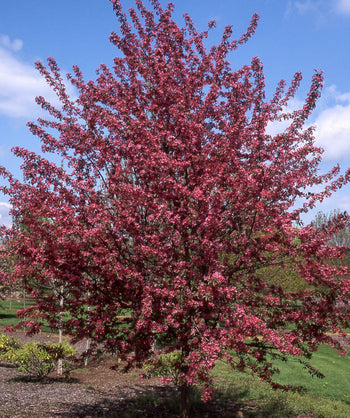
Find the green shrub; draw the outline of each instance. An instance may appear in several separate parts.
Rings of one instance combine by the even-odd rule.
[[[7,351],[15,350],[20,348],[20,345],[18,341],[14,338],[2,333],[1,335],[0,333],[0,361],[5,359]]]
[[[62,366],[63,372],[67,380],[71,379],[70,378],[70,372],[80,366],[82,362],[78,362],[75,356],[75,349],[71,345],[64,341],[64,342],[60,343],[56,343],[46,344],[45,348],[50,355],[54,358],[56,362],[61,359],[63,360]]]
[[[54,358],[47,352],[43,346],[36,342],[30,342],[25,344],[21,347],[19,349],[11,350],[6,353],[6,359],[12,364],[19,370],[23,372],[28,374],[33,375],[41,379],[48,375],[52,371],[55,366],[56,362]]]
[[[180,372],[179,370],[179,366],[181,362],[181,351],[173,351],[173,352],[165,354],[160,355],[147,361],[144,365],[144,372],[145,377],[149,377],[154,376],[161,377],[167,379],[171,379],[176,385],[179,381],[179,376]]]
[[[27,374],[32,375],[40,379],[42,379],[48,375],[55,367],[59,359],[63,359],[63,367],[65,367],[66,360],[74,356],[75,350],[66,342],[60,344],[56,343],[39,344],[38,342],[28,342],[21,347],[16,349],[8,350],[5,356],[6,360],[15,366],[19,370]]]
[[[75,350],[70,344],[65,341],[61,343],[47,343],[40,346],[44,347],[48,354],[55,360],[62,359],[64,360],[73,357],[75,354]]]

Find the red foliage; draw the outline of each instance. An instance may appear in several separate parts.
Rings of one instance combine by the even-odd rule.
[[[327,231],[308,227],[295,228],[300,215],[347,182],[350,175],[340,176],[338,167],[323,176],[316,173],[323,151],[314,145],[313,129],[303,127],[321,93],[322,73],[315,72],[303,109],[289,113],[285,110],[289,100],[294,97],[302,76],[296,73],[288,89],[281,80],[272,99],[266,100],[262,64],[256,56],[249,65],[234,71],[227,59],[229,52],[248,40],[255,30],[258,18],[254,15],[248,30],[239,40],[231,40],[232,28],[226,27],[220,44],[207,49],[203,43],[209,32],[197,32],[189,16],[185,15],[185,26],[181,29],[172,19],[172,4],[163,10],[157,0],[151,0],[154,12],[147,10],[141,0],[135,0],[137,10],[130,9],[130,21],[117,0],[112,0],[120,26],[120,35],[112,33],[110,40],[124,55],[115,58],[112,70],[101,64],[96,81],[85,81],[78,67],[68,77],[79,95],[76,100],[70,98],[55,60],[48,58],[48,68],[37,62],[37,68],[59,97],[62,107],[57,109],[40,97],[36,100],[52,117],[29,124],[31,132],[40,138],[43,152],[59,155],[58,164],[22,148],[14,148],[14,154],[23,159],[23,183],[2,170],[10,184],[3,190],[9,195],[17,225],[7,232],[12,254],[17,254],[16,275],[28,277],[42,315],[57,325],[59,313],[59,297],[39,286],[54,282],[66,289],[65,307],[71,314],[64,327],[77,339],[89,336],[110,350],[140,362],[149,356],[156,335],[166,343],[168,351],[181,350],[181,360],[178,364],[183,385],[202,382],[210,395],[210,371],[218,358],[225,358],[238,369],[252,368],[264,379],[271,380],[272,364],[267,361],[266,354],[271,351],[296,355],[309,354],[321,343],[335,343],[329,333],[349,324],[348,314],[337,308],[336,303],[347,302],[350,288],[347,269],[326,263],[327,258],[340,256],[341,250],[327,245]],[[271,286],[261,278],[261,267],[284,264],[294,266],[308,283],[308,289],[299,293],[288,293],[278,286]],[[271,137],[266,131],[267,124],[282,119],[289,120],[289,127],[282,133]],[[295,323],[294,330],[280,332],[287,323]],[[323,185],[323,192],[311,193],[312,186]],[[295,209],[296,199],[306,201],[301,208]]]

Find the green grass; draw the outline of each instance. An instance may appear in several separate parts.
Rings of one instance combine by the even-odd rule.
[[[10,310],[10,306],[11,308],[11,310],[16,310],[23,309],[23,301],[20,301],[0,300],[0,313],[2,309],[3,310]],[[29,307],[31,304],[32,306],[32,302],[28,301],[26,301],[26,307]]]
[[[18,318],[16,314],[18,310],[23,309],[23,302],[13,301],[10,304],[10,300],[0,300],[0,330],[5,327],[16,326],[21,320],[21,318]],[[51,330],[49,327],[44,325],[42,328],[42,332],[56,332],[55,330]],[[26,301],[26,307],[32,306],[34,302]]]
[[[18,302],[18,301],[0,300],[0,330],[5,327],[16,326],[21,320],[21,318],[18,318],[16,314],[18,310],[23,309],[23,301]],[[43,332],[56,333],[57,331],[43,324],[42,329]],[[121,317],[127,317],[131,315],[132,311],[131,309],[124,309],[122,313]],[[26,309],[35,303],[34,302],[27,300],[26,303]],[[67,319],[69,318],[69,314],[67,314]],[[125,326],[129,326],[126,323]]]
[[[274,363],[281,371],[280,375],[276,376],[277,382],[283,384],[302,385],[307,387],[309,393],[317,395],[334,400],[344,401],[350,403],[350,359],[348,355],[342,356],[338,354],[336,350],[327,345],[322,345],[312,359],[311,364],[323,373],[325,377],[321,379],[311,376],[294,358],[290,358],[287,362],[275,361]]]
[[[284,384],[303,385],[309,390],[305,393],[298,393],[275,391],[266,383],[262,382],[256,377],[250,374],[238,372],[231,369],[226,363],[219,361],[214,370],[214,374],[217,388],[216,401],[224,404],[230,400],[235,402],[244,412],[244,417],[285,417],[302,415],[316,417],[333,418],[350,417],[350,360],[348,356],[341,357],[335,350],[327,346],[322,346],[313,358],[312,364],[326,375],[324,379],[313,377],[294,360],[286,362],[275,362],[276,365],[280,366],[281,374],[274,377],[277,382]]]
[[[16,316],[16,312],[20,309],[23,309],[23,302],[12,301],[11,303],[7,300],[1,300],[0,303],[0,328],[17,325],[20,320],[21,319]],[[30,303],[26,302],[26,307],[30,306]]]

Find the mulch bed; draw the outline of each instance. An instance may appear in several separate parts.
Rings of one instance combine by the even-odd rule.
[[[116,365],[116,361],[112,357],[106,356],[97,361],[90,361],[86,368],[73,371],[69,382],[53,373],[44,382],[29,378],[16,369],[5,364],[0,364],[0,418],[30,417],[116,417],[120,418],[145,417],[177,417],[176,406],[178,406],[178,394],[175,387],[165,386],[156,378],[144,380],[139,377],[139,369],[132,370],[125,374]],[[234,403],[225,405],[225,409],[214,402],[198,406],[197,410],[191,412],[192,417],[234,417],[238,409]],[[41,333],[33,337],[28,337],[22,332],[16,332],[13,336],[23,342],[34,339],[40,342],[57,342],[57,335]],[[173,406],[172,410],[164,406],[161,400],[167,399]],[[85,346],[84,341],[75,346],[78,352],[83,350]]]

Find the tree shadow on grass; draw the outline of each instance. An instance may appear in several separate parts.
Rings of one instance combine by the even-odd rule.
[[[0,321],[4,319],[14,318],[18,318],[17,317],[15,312],[10,313],[12,312],[8,313],[1,313],[0,316]]]
[[[137,418],[141,417],[154,418],[174,418],[179,416],[179,409],[180,403],[179,398],[179,394],[176,388],[155,386],[150,388],[139,387],[136,394],[121,399],[103,397],[96,403],[88,405],[76,404],[70,404],[62,405],[63,412],[54,414],[55,416],[64,418],[73,417],[86,417]],[[243,411],[245,417],[255,417],[282,416],[277,413],[281,410],[275,403],[260,405],[256,404],[247,406],[242,400],[247,394],[246,390],[229,393],[218,392],[211,402],[202,403],[200,399],[201,394],[199,390],[195,390],[191,392],[190,413],[191,418],[210,418],[215,417],[226,418],[235,417],[238,411]],[[101,391],[101,395],[105,394]]]
[[[235,417],[235,414],[238,410],[242,412],[245,418],[277,417],[279,418],[283,416],[293,416],[286,403],[281,397],[273,397],[269,399],[255,399],[251,397],[249,388],[237,388],[237,386],[228,386],[226,387],[221,387],[216,391],[213,399],[217,404],[221,406],[224,412],[223,417]]]

